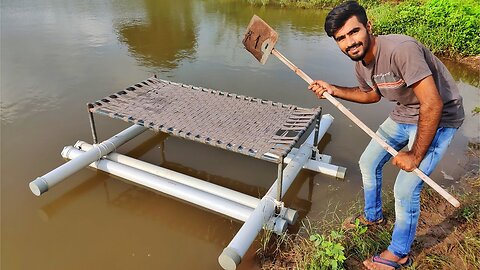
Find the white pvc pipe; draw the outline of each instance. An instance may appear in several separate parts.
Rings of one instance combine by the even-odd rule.
[[[252,208],[208,193],[152,174],[129,166],[105,159],[102,159],[88,165],[103,171],[117,176],[135,183],[174,197],[183,200],[210,210],[233,218],[240,221],[246,221],[252,212]],[[62,152],[62,157],[75,160],[81,157],[85,152],[77,149],[72,146],[66,146]]]
[[[277,190],[276,186],[279,179],[277,179],[248,219],[243,225],[226,248],[222,252],[218,259],[219,263],[224,269],[231,270],[235,269],[240,263],[242,258],[264,225],[274,213],[276,205],[275,199],[277,195]],[[282,197],[288,189],[301,169],[310,157],[313,146],[307,140],[300,148],[298,152],[288,165],[284,169],[283,174]]]
[[[317,172],[327,175],[335,177],[340,179],[344,179],[346,170],[346,168],[344,167],[339,166],[320,161],[309,159],[305,165],[304,164],[303,169],[306,169]],[[288,164],[292,159],[297,151],[292,151],[286,158],[285,156],[284,162]]]
[[[303,168],[306,169],[322,173],[326,175],[332,176],[339,179],[344,179],[346,171],[346,168],[344,167],[339,166],[319,161],[313,160],[309,160],[304,166]]]
[[[345,177],[346,168],[338,166],[315,160],[309,159],[302,168],[322,173],[331,176],[342,179]],[[318,138],[316,145],[321,140],[331,125],[334,119],[330,114],[322,115],[319,127],[319,131]],[[288,164],[293,158],[299,150],[295,148],[286,156],[284,161]],[[314,144],[314,132],[312,132],[307,139],[305,143]]]
[[[39,196],[57,184],[75,173],[94,161],[111,152],[123,144],[145,131],[145,127],[138,125],[133,125],[107,140],[95,146],[95,148],[83,154],[79,157],[60,166],[46,174],[30,182],[29,186],[34,195]]]
[[[260,199],[250,196],[246,194],[204,181],[200,179],[186,175],[155,165],[117,153],[111,153],[104,158],[117,162],[120,164],[126,165],[152,174],[161,177],[180,183],[211,194],[252,208],[252,210],[258,206]],[[286,208],[280,216],[290,224],[294,224],[298,216],[298,212],[292,209]],[[74,147],[83,151],[88,151],[94,147],[92,145],[82,141],[77,141]]]
[[[136,159],[116,153],[112,153],[105,157],[113,161],[138,169],[142,170],[155,175],[183,184],[214,195],[245,205],[253,209],[258,205],[260,199],[217,185],[186,175],[158,166]],[[74,147],[83,151],[88,151],[93,148],[93,146],[83,141],[78,141],[74,146]]]

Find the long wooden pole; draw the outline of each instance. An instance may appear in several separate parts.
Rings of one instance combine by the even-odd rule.
[[[324,92],[323,96],[335,106],[358,126],[377,142],[388,152],[394,157],[399,153],[389,145],[358,118],[332,96],[328,92]],[[460,205],[459,201],[450,194],[419,169],[415,167],[414,172],[426,183],[436,191],[442,196],[450,203],[454,206],[458,208]],[[313,81],[309,76],[291,62],[277,50],[272,48],[272,54],[285,64],[292,70],[309,84],[311,84]]]

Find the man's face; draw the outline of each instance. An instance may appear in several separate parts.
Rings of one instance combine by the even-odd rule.
[[[368,51],[370,47],[370,39],[371,27],[369,22],[366,27],[360,22],[356,16],[353,16],[347,20],[343,27],[338,30],[334,35],[334,38],[343,53],[344,53],[354,61],[360,61],[364,58]]]

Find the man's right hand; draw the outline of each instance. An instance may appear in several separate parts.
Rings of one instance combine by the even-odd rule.
[[[323,95],[324,92],[327,92],[333,96],[334,96],[334,87],[331,85],[321,80],[315,80],[309,85],[308,89],[312,91],[316,94],[318,98],[322,99],[326,98]]]

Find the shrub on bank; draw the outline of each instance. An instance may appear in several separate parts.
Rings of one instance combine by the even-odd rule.
[[[480,55],[480,2],[477,0],[428,0],[424,1],[412,0],[407,0],[398,4],[388,3],[372,7],[368,10],[369,16],[373,22],[374,32],[377,34],[387,34],[394,33],[412,36],[427,46],[432,52],[446,54],[451,56],[456,55],[466,56],[473,55]]]

